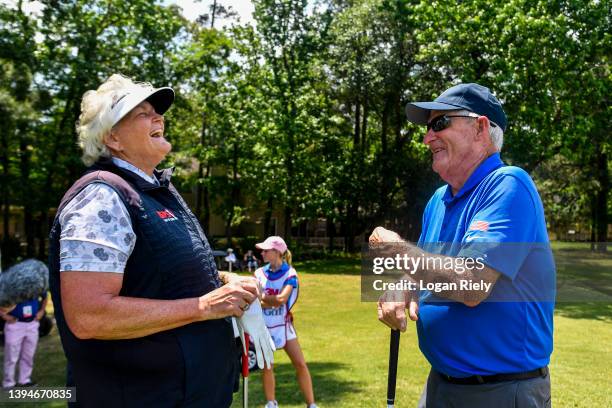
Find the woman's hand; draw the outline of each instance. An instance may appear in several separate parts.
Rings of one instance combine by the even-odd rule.
[[[229,316],[233,316],[240,317],[252,302],[260,296],[260,291],[259,284],[255,278],[247,277],[240,277],[236,274],[237,278],[233,278],[225,285],[199,298],[199,307],[202,320],[217,319]]]
[[[233,282],[240,281],[246,279],[250,280],[255,278],[251,277],[247,277],[241,276],[236,273],[231,272],[219,272],[220,279],[224,285]],[[259,281],[255,280],[257,285],[258,291],[258,296],[261,300],[263,296],[263,288]]]
[[[6,322],[10,324],[11,323],[15,323],[17,320],[17,318],[11,315],[7,314],[2,314],[2,319],[6,321]]]
[[[17,305],[13,304],[11,305],[0,307],[0,316],[4,316],[6,314],[10,313],[16,306]]]
[[[220,272],[218,273],[220,279],[223,284],[227,284],[233,281],[238,280],[241,278],[239,275],[233,272]]]
[[[271,308],[280,307],[288,301],[294,287],[290,285],[285,285],[279,294],[275,295],[269,295],[264,292],[261,298],[261,304],[263,308]]]

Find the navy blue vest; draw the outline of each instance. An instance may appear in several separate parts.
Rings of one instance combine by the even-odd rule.
[[[55,314],[64,350],[72,370],[78,401],[81,407],[188,407],[229,407],[238,373],[238,350],[229,318],[199,322],[140,338],[125,340],[82,340],[75,337],[66,324],[61,304],[59,261],[59,240],[61,233],[58,216],[67,203],[88,185],[94,182],[102,182],[113,188],[119,195],[129,212],[136,237],[135,247],[126,265],[120,296],[156,299],[177,299],[201,296],[221,286],[209,244],[197,220],[170,182],[171,169],[155,173],[161,185],[154,186],[132,173],[116,166],[108,159],[97,163],[69,189],[62,200],[50,234],[50,286],[54,302]]]

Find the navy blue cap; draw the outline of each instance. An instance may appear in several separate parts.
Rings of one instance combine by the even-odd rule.
[[[464,109],[486,117],[499,126],[505,131],[507,126],[507,119],[505,113],[499,100],[492,94],[488,88],[474,83],[468,83],[454,86],[448,89],[440,95],[432,102],[418,102],[408,103],[406,107],[406,114],[409,121],[418,124],[423,125],[427,124],[431,110],[441,110],[439,111]]]

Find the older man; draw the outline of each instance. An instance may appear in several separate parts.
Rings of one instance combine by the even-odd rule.
[[[499,156],[507,120],[501,104],[488,88],[472,83],[451,87],[432,102],[409,103],[405,111],[411,122],[427,126],[424,142],[432,152],[434,169],[447,184],[437,190],[426,206],[418,247],[404,242],[402,252],[422,260],[409,277],[418,282],[420,287],[435,283],[442,289],[438,291],[421,291],[418,304],[406,293],[395,299],[382,297],[378,307],[379,319],[392,328],[406,330],[406,307],[411,319],[416,321],[420,348],[432,367],[419,407],[550,407],[550,381],[547,367],[552,349],[555,275],[554,262],[550,251],[542,203],[535,186],[528,174],[520,168],[504,165]],[[377,227],[370,238],[370,243],[403,242],[395,232]]]

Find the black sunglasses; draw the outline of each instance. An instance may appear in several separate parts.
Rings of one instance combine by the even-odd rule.
[[[478,119],[474,116],[462,115],[441,115],[436,117],[427,123],[427,130],[431,129],[435,132],[439,132],[447,128],[451,125],[451,118],[461,117],[465,118],[469,118]]]

